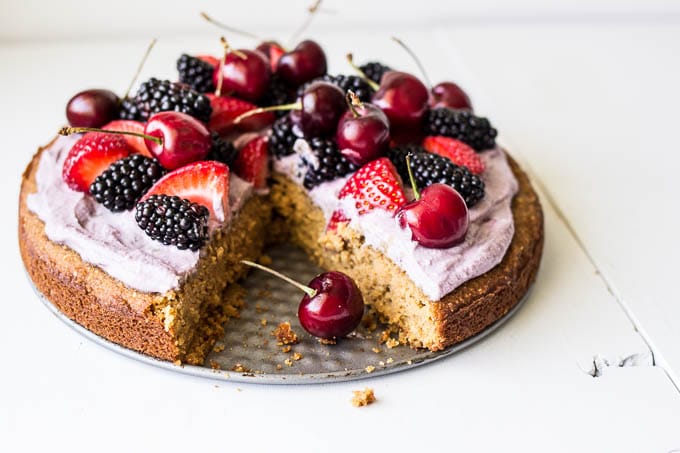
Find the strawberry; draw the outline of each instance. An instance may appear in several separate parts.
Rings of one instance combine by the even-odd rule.
[[[467,167],[471,172],[478,175],[484,172],[485,168],[484,163],[472,147],[459,140],[443,136],[427,136],[423,141],[422,146],[429,152],[440,155],[449,159],[456,165]]]
[[[227,220],[229,212],[228,198],[229,186],[229,169],[225,164],[214,161],[199,161],[179,168],[167,174],[156,182],[143,197],[140,201],[144,201],[154,194],[162,194],[179,197],[206,206],[210,212],[211,217],[222,224]]]
[[[62,168],[62,178],[71,189],[88,194],[91,183],[114,162],[131,154],[135,151],[122,135],[109,134],[96,132],[90,132],[85,134],[72,146],[67,155]]]
[[[212,111],[209,123],[209,128],[220,134],[224,134],[232,131],[236,129],[240,131],[257,131],[274,122],[276,116],[271,112],[265,112],[246,118],[237,125],[232,124],[235,118],[244,113],[257,108],[257,106],[249,102],[237,98],[224,96],[217,96],[213,94],[205,94],[210,100]]]
[[[234,172],[239,176],[247,181],[253,183],[256,189],[266,188],[266,182],[268,175],[268,158],[267,141],[265,137],[259,136],[247,142],[245,146],[241,149],[235,161],[232,166]]]
[[[392,215],[396,214],[397,209],[406,203],[406,198],[397,171],[388,158],[383,157],[367,163],[351,176],[340,191],[338,197],[339,199],[350,198],[354,200],[359,215],[365,214],[377,208],[387,211]],[[341,211],[334,211],[327,229],[334,230],[338,222],[347,217]]]
[[[210,55],[198,55],[195,57],[213,66],[214,67],[218,66],[220,62],[220,59]]]
[[[145,126],[141,122],[130,120],[114,120],[103,126],[102,129],[107,130],[138,133],[143,134]],[[125,135],[123,136],[130,146],[138,153],[148,157],[153,157],[147,147],[143,138],[129,135]]]

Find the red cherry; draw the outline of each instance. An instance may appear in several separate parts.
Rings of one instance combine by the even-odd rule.
[[[119,117],[120,108],[118,96],[110,90],[98,89],[90,89],[78,93],[71,98],[67,104],[66,111],[67,118],[70,125],[76,127],[90,127],[97,128]]]
[[[304,92],[300,99],[301,105],[301,114],[299,118],[299,125],[305,137],[313,137],[330,135],[335,132],[340,118],[347,107],[344,94],[338,87],[330,83],[318,81],[311,84]]]
[[[203,123],[189,115],[178,112],[161,112],[152,116],[146,124],[144,132],[149,137],[145,139],[146,146],[165,168],[172,170],[183,166],[189,163],[205,159],[209,152],[212,144],[210,132]]]
[[[377,106],[382,109],[389,119],[392,130],[398,130],[402,128],[411,129],[419,128],[423,116],[428,106],[429,93],[424,84],[416,77],[407,73],[396,71],[388,71],[383,75],[379,89],[373,94],[372,102]]]
[[[451,247],[463,241],[468,230],[469,218],[468,209],[462,196],[453,188],[444,184],[436,183],[425,188],[419,198],[403,206],[397,211],[396,216],[400,226],[404,228],[408,227],[412,233],[412,239],[424,247],[441,249]]]
[[[281,45],[274,41],[265,41],[258,45],[256,49],[266,56],[269,60],[271,71],[275,72],[277,68],[279,60],[285,52],[284,48]]]
[[[341,152],[348,160],[356,165],[361,166],[384,155],[390,142],[389,121],[383,111],[374,105],[367,103],[359,103],[358,105],[350,104],[349,110],[343,114],[338,124],[336,135],[336,141]]]
[[[271,75],[271,71],[268,59],[259,51],[241,49],[236,51],[232,51],[226,55],[224,65],[216,67],[213,76],[213,81],[218,87],[220,71],[221,70],[223,78],[222,85],[222,91],[227,93],[231,92],[244,99],[251,101],[257,101],[264,94],[267,89]]]
[[[311,40],[305,40],[300,43],[291,51],[285,53],[279,59],[276,71],[286,83],[295,87],[300,86],[306,82],[326,74],[327,70],[327,63],[326,56],[322,48],[315,42]]]
[[[472,111],[472,105],[470,99],[460,86],[452,82],[442,82],[432,87],[431,92],[432,96],[430,100],[430,107],[433,108],[445,107],[453,109],[466,109]]]
[[[337,271],[321,273],[309,283],[309,287],[316,291],[314,297],[306,294],[299,305],[298,316],[300,323],[304,329],[314,336],[327,339],[342,337],[353,331],[359,324],[362,318],[364,310],[364,302],[360,291],[353,280],[345,274]]]

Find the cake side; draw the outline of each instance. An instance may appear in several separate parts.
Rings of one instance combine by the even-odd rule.
[[[222,323],[230,316],[237,315],[241,302],[237,288],[231,288],[223,298],[224,288],[245,274],[244,266],[234,264],[241,258],[255,259],[261,253],[265,229],[270,217],[270,207],[262,197],[252,197],[234,219],[231,230],[243,232],[239,234],[226,234],[219,232],[213,236],[197,266],[197,272],[190,275],[179,289],[163,293],[144,293],[128,287],[97,267],[84,262],[76,251],[51,241],[45,235],[43,222],[27,208],[26,197],[36,191],[35,175],[44,147],[34,155],[23,175],[19,204],[19,240],[21,255],[29,275],[38,290],[71,319],[97,334],[115,343],[161,359],[193,363],[201,363],[215,340],[222,335]]]
[[[284,175],[276,174],[271,196],[275,208],[286,220],[292,241],[299,245],[323,267],[341,270],[355,279],[369,305],[374,306],[387,321],[398,326],[403,340],[415,347],[426,347],[432,350],[440,350],[476,334],[504,315],[521,299],[534,279],[539,265],[543,240],[543,219],[539,200],[525,174],[513,160],[507,158],[519,184],[519,190],[513,201],[512,208],[516,231],[510,246],[502,262],[490,271],[465,283],[438,301],[431,301],[397,265],[372,246],[363,246],[363,237],[351,228],[341,228],[335,233],[324,233],[325,219],[323,212],[313,202],[301,187]]]

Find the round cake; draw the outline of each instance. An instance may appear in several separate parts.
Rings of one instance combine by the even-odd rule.
[[[24,264],[36,288],[63,313],[92,332],[120,345],[165,360],[199,365],[223,333],[226,319],[237,315],[244,302],[239,282],[248,274],[244,260],[257,261],[269,243],[290,242],[299,246],[324,269],[343,272],[356,283],[364,302],[399,332],[400,340],[414,347],[440,350],[471,337],[497,321],[522,299],[537,275],[543,244],[543,219],[540,203],[525,173],[495,141],[496,132],[486,119],[475,115],[465,93],[449,81],[429,90],[415,77],[374,62],[362,65],[358,75],[328,75],[324,51],[309,39],[288,52],[271,42],[254,49],[226,49],[222,58],[183,55],[178,59],[179,82],[151,79],[141,84],[136,94],[121,99],[106,90],[88,90],[74,96],[67,109],[70,127],[34,155],[23,175],[19,207],[19,243]]]

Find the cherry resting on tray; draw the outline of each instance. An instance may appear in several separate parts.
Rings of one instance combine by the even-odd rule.
[[[415,184],[410,165],[410,159],[407,155],[407,166],[414,192],[415,200],[403,205],[397,212],[395,216],[401,228],[409,228],[412,233],[412,239],[421,245],[428,248],[449,248],[463,241],[467,233],[469,222],[469,215],[467,206],[462,196],[453,188],[447,185],[438,183],[432,184],[419,193]]]
[[[70,125],[76,127],[100,127],[119,117],[120,108],[118,96],[110,90],[100,89],[90,89],[78,93],[71,98],[68,103],[66,109],[66,115]]]
[[[364,310],[364,304],[362,294],[352,279],[345,274],[337,271],[323,272],[310,281],[309,285],[305,286],[275,271],[259,264],[244,260],[242,263],[268,272],[284,280],[305,292],[298,309],[298,316],[300,323],[305,330],[314,336],[325,339],[332,339],[345,336],[354,330],[359,324],[362,318]]]
[[[292,50],[281,55],[278,62],[276,71],[287,84],[297,87],[311,80],[326,74],[327,70],[327,63],[326,56],[322,48],[314,41],[310,40],[306,40],[301,42]]]
[[[347,98],[348,111],[344,113],[338,124],[336,135],[336,141],[341,152],[348,160],[357,166],[361,166],[384,155],[390,140],[389,121],[383,111],[374,105],[367,103],[363,103],[349,90]]]

